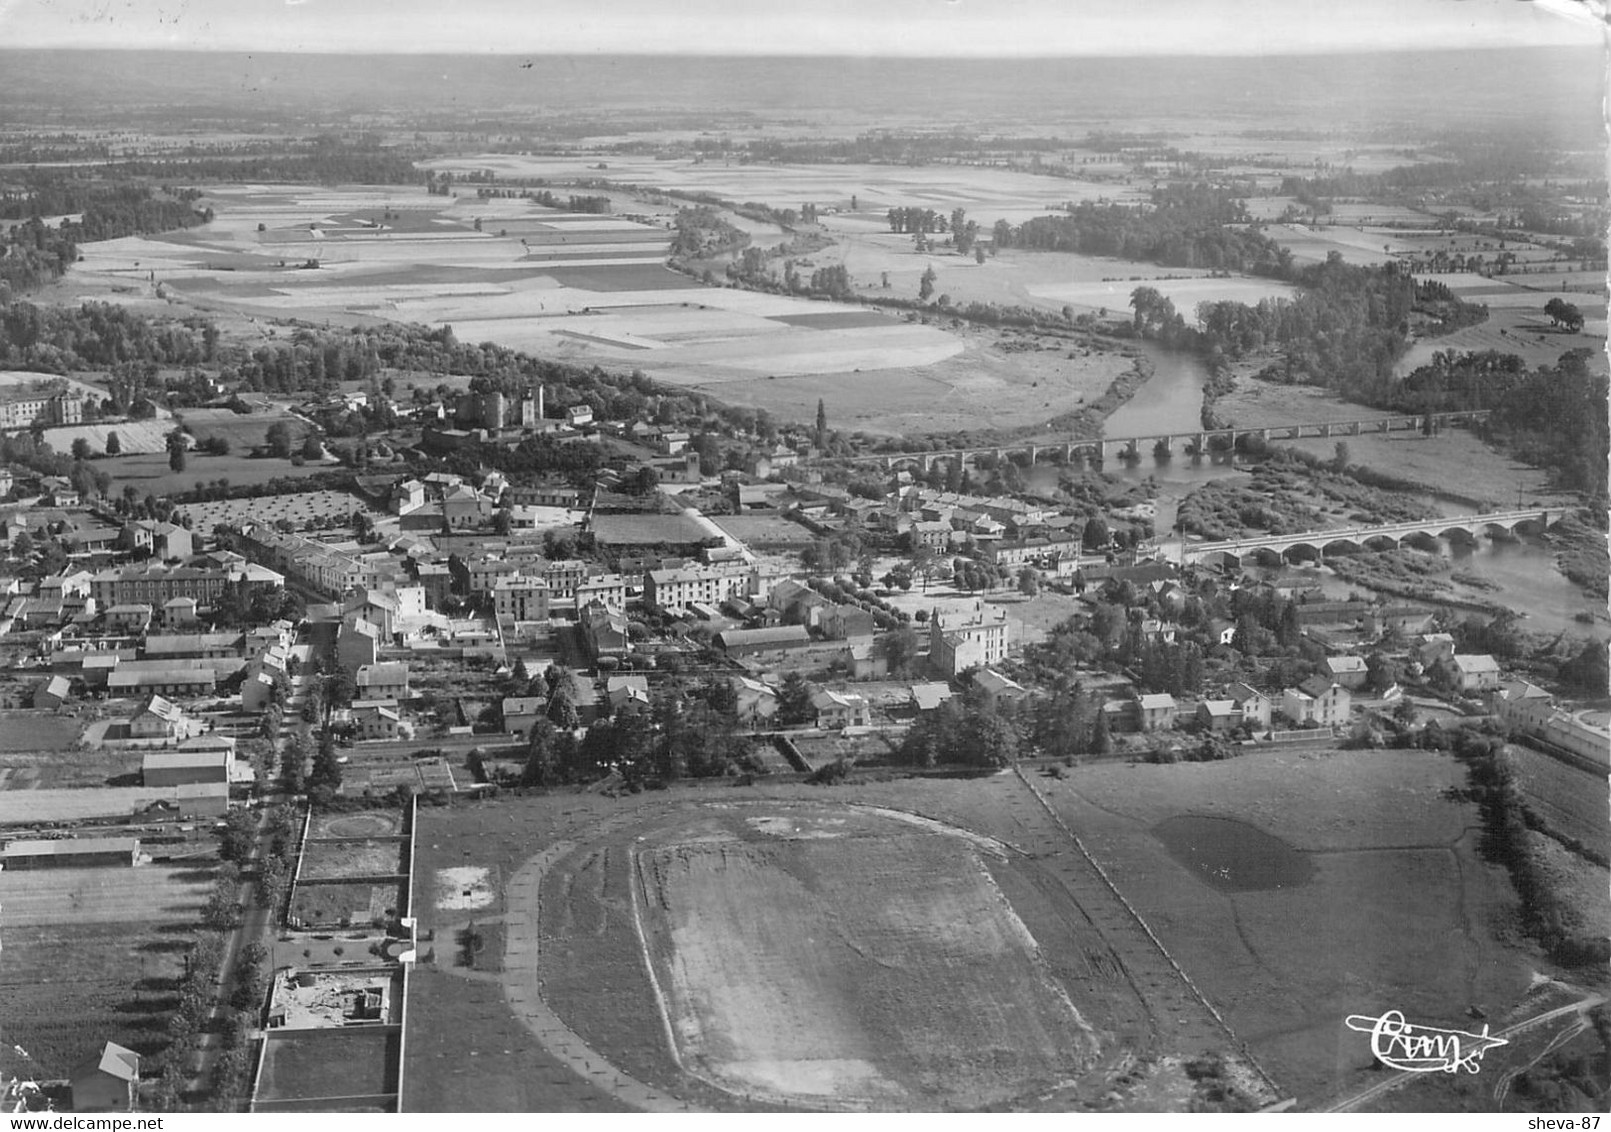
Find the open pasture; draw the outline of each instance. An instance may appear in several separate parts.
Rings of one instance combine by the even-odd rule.
[[[223,408],[194,408],[179,411],[176,416],[198,441],[217,436],[226,439],[235,450],[246,450],[266,444],[266,432],[273,426],[283,424],[292,436],[294,445],[314,428],[306,419],[284,409],[242,414]]]
[[[256,458],[237,452],[224,456],[211,456],[191,450],[185,471],[175,472],[170,468],[166,454],[147,454],[110,458],[97,462],[96,467],[112,476],[111,494],[115,496],[131,485],[142,497],[148,493],[159,496],[179,494],[218,479],[227,479],[232,486],[253,486],[281,478],[296,479],[320,474],[338,466],[337,461],[311,462],[299,467],[286,460],[270,458]]]
[[[1479,859],[1476,809],[1451,793],[1465,786],[1464,768],[1451,758],[1418,751],[1255,752],[1225,762],[1166,766],[1107,764],[1084,767],[1043,786],[1050,799],[1206,994],[1220,1005],[1233,1029],[1303,1104],[1369,1082],[1369,1046],[1340,1026],[1344,1015],[1396,1008],[1434,1025],[1456,1024],[1471,1003],[1499,1011],[1526,992],[1531,959],[1495,934],[1511,914],[1514,897],[1504,873]],[[1314,870],[1307,882],[1255,891],[1229,891],[1174,859],[1154,831],[1161,822],[1181,814],[1231,819],[1282,841]]]

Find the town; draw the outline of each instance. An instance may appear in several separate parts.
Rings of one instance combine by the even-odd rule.
[[[1554,1111],[1604,1103],[1611,1074],[1608,677],[1604,168],[1580,89],[1555,89],[1557,46],[1520,49],[1503,82],[1561,113],[1547,138],[1443,51],[1392,71],[1364,119],[1318,130],[1319,108],[1240,109],[1241,58],[1145,65],[1202,69],[1221,117],[1158,133],[1143,79],[1093,63],[1084,96],[1135,85],[1134,131],[1080,108],[1011,134],[982,83],[952,137],[827,109],[640,111],[653,86],[714,98],[665,60],[590,85],[597,105],[443,111],[395,76],[358,95],[327,74],[284,96],[285,127],[234,94],[210,117],[225,62],[202,51],[152,123],[99,105],[87,74],[23,49],[0,152],[0,1095],[6,1113],[552,1111]],[[1382,1062],[1349,1021],[1394,1011],[1421,1025],[1498,1035],[1481,1074],[1413,1074]],[[1472,104],[1387,128],[1421,68],[1445,67]],[[1322,81],[1352,91],[1352,71],[1327,55]],[[84,55],[134,77],[149,58]],[[457,88],[494,82],[453,56]],[[733,81],[770,90],[750,60]]]

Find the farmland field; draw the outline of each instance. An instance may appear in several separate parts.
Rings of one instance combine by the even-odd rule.
[[[141,752],[130,750],[68,748],[48,751],[0,751],[0,790],[91,787],[110,785],[137,785],[141,759]]]
[[[41,711],[0,714],[0,752],[25,751],[65,751],[74,745],[80,729],[80,721],[71,717],[58,716]]]
[[[213,879],[204,871],[149,865],[134,867],[100,867],[0,871],[0,901],[7,922],[36,925],[68,925],[118,923],[127,921],[167,919],[189,920],[198,913]]]
[[[1528,803],[1554,832],[1576,840],[1605,856],[1611,856],[1611,830],[1607,827],[1603,776],[1593,775],[1522,744],[1512,744],[1506,749]]]
[[[0,927],[5,941],[0,957],[0,1030],[5,1036],[0,1068],[27,1076],[65,1077],[109,1039],[147,1055],[167,1045],[166,1017],[177,1005],[174,992],[212,879],[210,871],[143,866],[0,871]],[[17,1046],[29,1054],[25,1063],[11,1056]]]
[[[1044,357],[1000,349],[996,335],[960,334],[932,319],[888,317],[859,306],[707,286],[664,266],[674,205],[613,192],[615,207],[635,218],[566,214],[520,200],[433,197],[418,188],[226,186],[213,190],[214,223],[185,232],[88,244],[71,280],[75,298],[86,292],[138,307],[154,281],[168,305],[235,319],[248,338],[275,336],[252,320],[297,318],[358,326],[385,320],[452,326],[461,341],[488,341],[576,363],[639,368],[652,377],[798,420],[810,419],[819,398],[829,401],[836,426],[898,435],[979,427],[1016,427],[1055,417],[1096,399],[1130,363],[1121,355],[1085,348]],[[1028,175],[986,170],[947,171],[879,168],[894,200],[908,192],[1024,217],[1050,210],[1049,185]],[[278,461],[239,466],[197,456],[185,474],[170,475],[159,452],[106,467],[121,486],[162,494],[221,476],[241,485],[297,472]],[[922,267],[904,248],[876,251],[872,238],[848,251],[859,287],[874,295],[875,265],[896,256],[894,287],[914,288]],[[845,169],[769,169],[773,192],[793,191],[797,180],[847,175]],[[237,451],[261,439],[257,417],[230,424]],[[875,191],[863,189],[866,206],[847,223],[876,230]],[[1021,287],[993,262],[986,270],[1002,297]],[[1092,186],[1058,183],[1059,200]],[[490,157],[491,167],[529,159]]]
[[[0,1072],[26,1077],[65,1077],[110,1040],[146,1056],[167,1045],[166,1017],[177,1006],[176,990],[190,933],[184,916],[170,917],[166,922],[141,916],[123,921],[29,924],[7,898],[3,922],[4,952],[0,956],[0,1030],[5,1036]],[[27,1052],[27,1060],[14,1056],[16,1046]]]

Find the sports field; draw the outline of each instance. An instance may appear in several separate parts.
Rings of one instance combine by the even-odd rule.
[[[685,1069],[731,1093],[760,1100],[862,1108],[999,1103],[1079,1074],[1097,1051],[1096,1037],[1047,970],[1038,946],[981,863],[978,846],[958,836],[913,832],[901,824],[845,811],[830,817],[780,810],[719,831],[705,823],[680,840],[638,853],[638,872],[644,891],[642,926],[670,1031]]]

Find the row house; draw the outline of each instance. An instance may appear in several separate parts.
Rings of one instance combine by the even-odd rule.
[[[579,612],[587,605],[595,602],[614,612],[621,613],[625,611],[629,595],[627,579],[622,574],[605,574],[587,578],[576,585],[574,589],[575,609]]]
[[[521,574],[502,577],[492,588],[494,611],[499,622],[520,621],[547,621],[550,615],[550,589],[546,581],[539,577],[528,577]]]
[[[746,564],[716,566],[693,565],[675,569],[650,570],[646,576],[644,601],[651,606],[673,612],[681,611],[696,603],[715,607],[732,597],[747,597],[751,593],[752,569]]]

